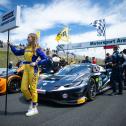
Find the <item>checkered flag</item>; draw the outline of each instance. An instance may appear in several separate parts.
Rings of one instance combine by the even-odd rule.
[[[102,20],[96,20],[92,23],[90,24],[93,26],[97,29],[98,36],[105,36],[106,28],[105,23],[105,19],[100,19]]]

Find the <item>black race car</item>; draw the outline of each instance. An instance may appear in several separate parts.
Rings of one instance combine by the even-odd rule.
[[[106,90],[109,88],[110,88],[110,76],[111,72],[107,71],[102,67],[98,65],[90,64],[75,64],[73,65],[69,65],[63,68],[57,73],[53,75],[51,75],[44,79],[39,78],[38,87],[37,85],[38,96],[39,100],[43,99],[52,101],[63,104],[81,104],[85,102],[87,98],[89,100],[94,100],[97,94]]]

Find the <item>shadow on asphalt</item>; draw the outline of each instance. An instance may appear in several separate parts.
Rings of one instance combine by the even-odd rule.
[[[18,111],[20,112],[7,112],[7,114],[5,114],[5,111],[0,111],[0,115],[3,116],[13,116],[17,115],[15,116],[20,115],[25,115],[23,114],[27,112],[25,111],[20,111],[22,112]]]
[[[39,101],[39,106],[46,106],[56,108],[65,108],[78,107],[83,105],[85,104],[77,105],[68,105],[55,103],[51,101],[46,101],[43,100]]]
[[[24,104],[29,104],[29,102],[22,96],[20,96],[19,99],[20,102]]]
[[[39,106],[46,106],[56,108],[65,108],[74,107],[78,107],[83,105],[86,103],[79,105],[70,105],[60,104],[50,101],[43,100],[39,100],[38,104],[39,102]],[[23,104],[29,104],[29,102],[25,100],[25,99],[22,95],[19,99],[19,101]]]
[[[113,94],[112,90],[107,92],[102,93],[101,96],[122,96],[125,92],[125,88],[123,91],[123,94],[121,95],[118,94],[118,91],[116,95],[113,95]]]

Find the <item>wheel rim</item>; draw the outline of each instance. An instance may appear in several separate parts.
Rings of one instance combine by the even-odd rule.
[[[90,89],[90,93],[92,98],[94,98],[96,95],[96,86],[94,80],[91,80]]]
[[[11,80],[9,87],[11,92],[16,92],[20,91],[20,81],[18,80],[13,80],[12,82]]]

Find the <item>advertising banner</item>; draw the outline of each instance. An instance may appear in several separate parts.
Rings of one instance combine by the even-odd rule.
[[[19,26],[20,22],[20,6],[17,6],[16,8],[7,12],[0,16],[0,30],[1,34],[2,32],[6,32],[7,31],[15,28]]]
[[[89,48],[104,47],[105,47],[113,45],[126,45],[126,37],[124,37],[122,38],[109,39],[105,41],[106,40],[95,41],[85,42],[77,43],[63,44],[59,44],[57,47],[57,48],[59,51],[66,50],[82,49]]]

